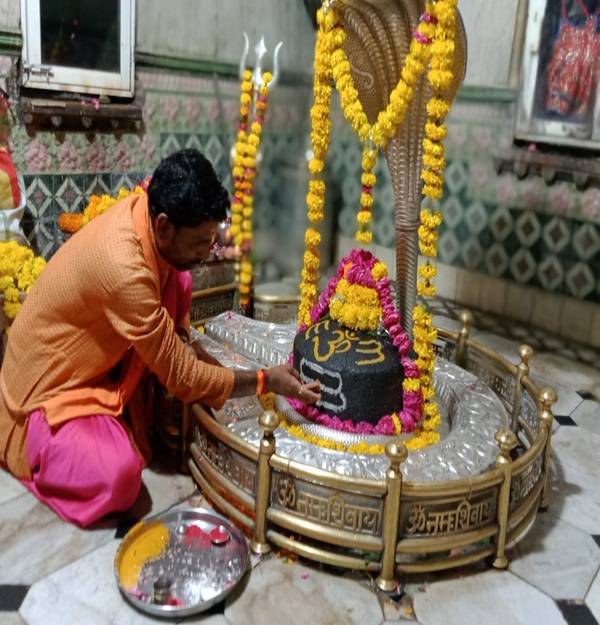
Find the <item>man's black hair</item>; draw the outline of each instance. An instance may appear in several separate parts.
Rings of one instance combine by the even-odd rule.
[[[226,217],[226,210],[229,205],[229,195],[218,178],[212,165],[201,152],[195,149],[184,149],[173,154],[161,161],[154,173],[148,189],[148,197],[150,214],[155,217],[162,213],[166,214],[172,224],[178,227],[195,227],[206,221],[224,221]]]

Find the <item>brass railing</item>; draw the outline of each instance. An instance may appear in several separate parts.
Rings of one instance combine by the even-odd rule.
[[[439,330],[441,349],[448,348],[459,356],[466,369],[482,374],[482,363],[487,365],[485,380],[504,402],[511,417],[511,427],[497,431],[495,439],[499,449],[495,467],[475,477],[428,483],[403,481],[401,467],[408,455],[403,443],[391,441],[384,450],[391,464],[382,480],[344,476],[278,456],[274,434],[280,420],[274,412],[266,411],[258,419],[264,434],[259,447],[249,444],[219,424],[198,404],[191,408],[196,425],[189,463],[190,472],[206,495],[226,514],[252,532],[251,549],[264,554],[273,545],[308,558],[333,565],[377,573],[376,584],[385,591],[396,589],[398,574],[441,570],[460,566],[489,557],[494,568],[507,568],[506,548],[528,530],[539,508],[547,505],[547,480],[553,417],[551,409],[557,398],[552,388],[538,389],[529,378],[529,361],[533,351],[525,345],[519,348],[520,364],[516,366],[468,337],[467,316],[459,333]]]

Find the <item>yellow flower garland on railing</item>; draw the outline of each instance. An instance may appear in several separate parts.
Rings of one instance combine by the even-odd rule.
[[[235,244],[239,246],[242,254],[239,273],[239,302],[242,307],[248,306],[252,290],[253,270],[250,258],[253,239],[252,229],[254,182],[256,174],[256,158],[259,147],[272,74],[266,71],[262,76],[263,83],[258,87],[258,96],[254,105],[253,118],[248,135],[248,124],[255,93],[251,70],[245,70],[241,84],[240,111],[238,126],[238,139],[236,143],[232,175],[234,182],[234,193],[231,204],[232,214],[232,224],[231,231]]]
[[[32,250],[14,241],[0,242],[0,293],[4,295],[3,310],[10,324],[15,319],[22,305],[21,298],[21,293],[29,293],[35,281],[45,267],[46,263],[44,257],[36,256]]]

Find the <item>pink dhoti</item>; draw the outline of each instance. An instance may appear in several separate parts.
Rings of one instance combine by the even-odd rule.
[[[33,479],[21,481],[38,499],[49,506],[63,519],[83,527],[87,526],[107,514],[126,510],[135,502],[141,486],[144,460],[132,444],[129,433],[116,417],[109,415],[93,415],[70,420],[58,427],[50,428],[41,409],[30,414],[27,432],[27,453]],[[162,302],[175,322],[175,329],[182,326],[190,308],[192,289],[191,275],[187,272],[177,272],[172,270],[164,289]]]

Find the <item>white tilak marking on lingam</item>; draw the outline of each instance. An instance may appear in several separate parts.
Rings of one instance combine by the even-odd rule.
[[[309,382],[314,382],[318,380],[321,382],[321,390],[322,392],[339,400],[339,403],[333,404],[329,402],[321,400],[316,404],[334,412],[342,412],[347,406],[347,401],[343,392],[343,384],[341,375],[337,372],[326,369],[320,365],[309,361],[302,357],[300,364],[300,373],[303,379]],[[325,375],[338,380],[336,388],[323,384],[320,378]]]

